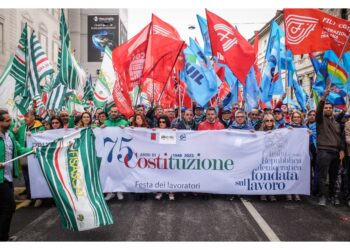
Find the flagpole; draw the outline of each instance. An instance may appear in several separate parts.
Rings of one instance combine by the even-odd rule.
[[[138,101],[139,96],[141,91],[141,87],[139,83],[138,85],[138,91],[136,99],[134,106],[136,106]]]
[[[175,65],[180,54],[185,43],[186,42],[183,42],[179,50],[175,60],[174,61],[173,68],[172,66],[173,72],[174,76],[176,74],[175,69]],[[167,81],[162,90],[159,97],[158,102],[159,102],[161,98],[166,86],[168,83],[168,81]],[[171,71],[170,71],[168,79],[169,79],[170,76],[171,78]]]
[[[288,115],[289,107],[289,98],[292,98],[290,97],[288,98],[289,89],[288,84],[288,55],[287,51],[288,51],[286,47],[285,49],[285,88],[287,99],[287,113]],[[283,105],[283,101],[282,99],[282,103]],[[292,61],[292,58],[291,59]]]
[[[0,163],[1,164],[5,165],[12,162],[24,157],[33,153],[34,153],[34,150],[31,151],[17,157],[2,163]]]

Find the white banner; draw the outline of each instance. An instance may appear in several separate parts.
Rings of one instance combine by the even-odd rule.
[[[100,176],[104,192],[184,192],[257,195],[264,194],[310,194],[310,181],[309,136],[306,129],[283,129],[275,130],[271,133],[230,130],[212,131],[183,131],[139,129],[124,128],[111,128],[95,129],[97,154],[102,158]],[[57,132],[48,131],[43,134],[52,133],[57,134]],[[36,140],[39,144],[42,140]]]

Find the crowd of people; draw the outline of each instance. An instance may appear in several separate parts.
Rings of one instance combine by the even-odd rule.
[[[319,197],[319,205],[326,205],[327,201],[336,206],[343,200],[350,206],[350,173],[349,169],[350,157],[350,115],[343,111],[335,113],[332,105],[325,100],[330,90],[326,90],[316,109],[303,112],[288,109],[286,105],[279,101],[274,108],[253,109],[248,114],[237,104],[233,104],[231,108],[213,107],[204,108],[197,106],[175,110],[171,108],[165,109],[159,104],[148,110],[142,105],[137,105],[134,110],[134,115],[128,119],[119,113],[117,108],[113,107],[107,112],[100,108],[92,112],[75,113],[71,116],[65,111],[60,111],[57,115],[53,113],[48,121],[40,120],[31,108],[24,116],[24,124],[19,126],[11,119],[6,111],[0,110],[0,163],[12,158],[10,153],[15,149],[26,151],[26,137],[41,131],[65,128],[127,127],[136,128],[187,130],[213,130],[234,129],[254,131],[270,131],[283,128],[295,129],[300,128],[307,128],[310,137],[309,146],[311,165],[311,193]],[[18,163],[0,165],[0,197],[6,195],[13,199],[13,178],[19,175]],[[30,181],[28,175],[28,164],[25,157],[19,162],[25,182],[25,194],[28,201],[27,205],[31,204]],[[268,196],[263,195],[259,197],[263,201],[275,201],[285,199],[289,201],[299,201],[303,198],[298,195],[288,195],[284,197]],[[14,203],[8,204],[1,197],[0,214],[5,210],[14,210]],[[106,193],[105,200],[111,200],[116,196],[120,201],[124,198],[123,193]],[[135,200],[144,200],[152,194],[134,194]],[[167,193],[168,200],[175,200],[176,196],[189,194]],[[193,193],[189,195],[199,196],[208,200],[212,194],[199,194]],[[160,200],[166,195],[162,193],[155,193],[153,199]],[[43,200],[34,200],[34,207],[42,206]],[[232,200],[238,196],[226,195],[227,199]],[[0,224],[9,219],[1,218]]]

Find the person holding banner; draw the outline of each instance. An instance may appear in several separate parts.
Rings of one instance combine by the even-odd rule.
[[[63,123],[59,116],[54,116],[50,118],[51,122],[51,125],[52,129],[59,129],[63,128]]]
[[[18,130],[13,130],[16,131],[15,134],[17,140],[22,147],[26,147],[27,145],[27,136],[30,136],[40,131],[45,131],[44,127],[40,121],[36,119],[34,110],[28,110],[26,114],[24,114],[24,116],[25,124],[19,127]],[[28,168],[28,164],[27,159],[22,159],[20,162],[25,183],[27,198],[28,202],[24,205],[29,206],[31,201],[30,182]],[[36,199],[34,206],[37,207],[41,206],[42,202],[42,200],[38,199],[37,201]]]
[[[261,128],[259,129],[260,131],[271,132],[275,129],[275,120],[273,115],[271,114],[266,114],[263,119],[262,121]],[[276,197],[273,195],[269,195],[268,197],[270,201],[274,202],[277,201]],[[261,195],[260,198],[261,201],[267,201],[267,199],[266,195]]]
[[[202,122],[198,125],[198,130],[220,130],[225,129],[225,127],[221,122],[217,120],[217,115],[216,111],[214,107],[209,107],[206,112],[206,120]]]
[[[120,115],[118,110],[117,107],[112,107],[110,110],[110,118],[104,122],[105,123],[100,126],[101,128],[110,127],[119,127],[124,128],[129,126],[129,122],[128,120],[123,117],[125,116]],[[106,201],[113,199],[115,196],[115,194],[113,193],[108,193],[105,198]],[[123,193],[119,192],[117,192],[117,193],[118,200],[123,200],[124,198]]]
[[[90,127],[94,128],[98,126],[97,125],[93,123],[92,122],[92,117],[90,113],[91,112],[83,112],[80,119],[77,124],[76,128],[81,128]]]
[[[35,148],[27,148],[23,147],[18,143],[13,134],[9,129],[11,121],[11,118],[8,112],[4,110],[0,110],[0,241],[7,241],[12,239],[9,236],[10,227],[13,214],[15,212],[16,206],[14,198],[14,194],[13,179],[19,176],[19,168],[17,160],[10,162],[10,160],[15,159],[18,155],[27,154],[25,153],[35,152]]]
[[[229,127],[229,129],[233,129],[250,130],[254,130],[254,128],[247,122],[246,117],[246,113],[242,110],[237,110],[235,113],[235,120]]]
[[[171,127],[171,123],[168,117],[169,116],[164,115],[160,115],[159,118],[158,122],[160,130],[161,129],[169,129]],[[175,196],[174,193],[170,192],[168,195],[170,201],[174,201],[175,200]],[[157,200],[161,200],[163,193],[158,192],[157,194],[156,192],[155,199]],[[152,129],[155,130],[155,128]],[[175,128],[174,129],[175,131]]]
[[[319,194],[319,205],[325,206],[327,201],[327,193],[329,198],[332,198],[335,202],[340,197],[336,197],[335,188],[336,180],[340,161],[342,161],[344,157],[344,149],[345,147],[343,138],[342,138],[339,124],[335,120],[333,114],[333,107],[326,99],[330,92],[330,88],[328,86],[318,104],[316,112],[317,146],[318,144],[317,161],[317,167]],[[327,188],[327,174],[329,174],[329,185]]]

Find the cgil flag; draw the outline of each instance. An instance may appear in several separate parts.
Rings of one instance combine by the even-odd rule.
[[[350,35],[350,22],[346,20],[335,17],[324,12],[318,9],[284,9],[284,20],[286,35],[286,47],[290,49],[293,54],[303,54],[313,52],[323,51],[331,49],[339,56],[344,48],[344,52],[350,50],[350,45],[348,38]]]
[[[45,178],[47,182],[60,215],[62,226],[66,229],[77,231],[82,231],[91,229],[106,225],[113,224],[113,219],[108,207],[104,199],[101,186],[99,174],[99,169],[95,147],[95,138],[92,130],[89,128],[80,130],[72,134],[56,140],[46,146],[38,147],[36,154]]]
[[[54,111],[59,110],[64,106],[67,92],[67,87],[61,84],[59,84],[59,85],[52,89],[50,93],[48,94],[48,98],[46,102],[46,109],[49,110]]]

